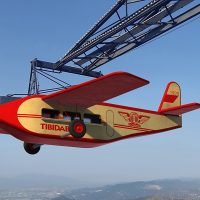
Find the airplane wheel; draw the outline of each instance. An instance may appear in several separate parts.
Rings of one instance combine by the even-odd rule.
[[[74,120],[74,122],[73,120],[69,126],[69,133],[75,138],[81,138],[85,135],[86,131],[86,127],[84,123],[82,122],[84,121],[78,120]]]
[[[27,143],[24,142],[24,148],[27,153],[32,155],[37,154],[40,150],[40,145],[35,144]],[[37,147],[34,147],[35,146]]]

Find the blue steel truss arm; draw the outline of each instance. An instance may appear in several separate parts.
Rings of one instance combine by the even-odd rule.
[[[71,53],[79,48],[80,48],[80,46],[84,44],[91,36],[92,35],[109,19],[116,11],[117,10],[128,0],[118,0],[116,4],[103,16],[102,17],[86,34],[75,44],[73,48],[68,51],[68,53]]]
[[[116,50],[113,47],[113,51],[109,53],[109,52],[103,57],[102,55],[101,58],[95,60],[92,64],[88,66],[86,71],[94,70],[95,69],[102,65],[128,52],[129,51],[134,49],[159,36],[164,33],[181,24],[188,20],[188,13],[190,14],[190,18],[197,16],[199,13],[200,15],[200,5],[199,5],[195,7],[177,17],[172,20],[168,23],[164,24],[164,23],[154,29],[151,30],[147,33],[141,36],[137,39],[137,43],[133,42],[130,41],[127,45],[123,46],[120,48]]]
[[[52,63],[40,60],[36,60],[32,61],[28,94],[40,93],[39,86],[36,72],[39,70],[45,70],[56,73],[61,72],[73,73],[76,74],[93,77],[98,77],[103,75],[101,73],[93,70],[124,54],[138,47],[185,22],[194,17],[200,13],[200,6],[198,3],[199,0],[118,0],[114,6],[76,43],[73,48],[66,53],[62,58],[55,63]]]
[[[58,68],[54,69],[55,67],[55,63],[48,62],[36,59],[35,58],[32,62],[32,65],[36,67],[36,68],[40,70],[41,69],[53,70],[55,72],[64,72],[76,74],[81,75],[92,77],[96,78],[102,76],[101,72],[93,71],[87,72],[82,69],[77,67],[73,67],[64,65]]]
[[[144,33],[145,30],[153,26],[157,25],[157,26],[162,24],[160,20],[164,18],[168,15],[168,11],[172,13],[176,12],[178,10],[182,7],[187,5],[187,4],[191,3],[191,0],[186,0],[183,2],[178,2],[175,4],[169,6],[167,11],[166,8],[162,10],[153,15],[151,15],[141,21],[131,28],[131,29],[112,41],[112,42],[106,44],[96,50],[84,57],[78,60],[76,63],[81,66],[87,62],[92,58],[102,58],[102,59],[106,57],[106,55],[110,49],[111,49],[127,45],[129,45],[131,40],[132,44],[134,42],[139,44],[137,38],[139,38],[141,33],[145,34]],[[89,70],[89,66],[87,66],[85,70]],[[168,23],[172,23],[169,20]],[[141,41],[139,45],[142,45]],[[148,29],[147,32],[148,34]]]
[[[75,59],[82,54],[90,50],[100,44],[104,41],[116,35],[129,26],[130,26],[139,20],[147,15],[149,15],[152,11],[157,10],[170,2],[172,0],[154,0],[152,1],[135,12],[131,14],[128,16],[123,17],[118,23],[111,27],[110,27],[106,30],[95,37],[93,39],[93,35],[90,35],[91,38],[85,42],[82,46],[74,51],[68,53],[56,63],[55,68],[58,68],[63,65]],[[119,11],[116,7],[115,12]]]
[[[162,24],[172,23],[173,25],[171,29],[178,25],[173,20],[173,13],[177,18],[177,13],[179,14],[185,11],[180,9],[189,7],[189,3],[195,2],[195,0],[153,0],[144,6],[137,10],[128,13],[127,8],[133,3],[138,2],[138,1],[119,0],[107,14],[103,16],[101,20],[68,52],[65,56],[55,63],[54,69],[58,69],[64,65],[78,67],[76,68],[81,68],[84,72],[83,74],[104,64],[103,60],[107,59],[107,62],[115,58],[116,57],[111,56],[113,52],[117,53],[117,49],[121,49],[122,47],[127,46],[131,43],[135,43],[139,46],[142,45],[142,40],[138,44],[138,40],[142,35],[146,35],[152,29],[157,30],[159,29],[155,29]],[[187,18],[185,21],[191,19],[190,12],[185,12]],[[109,20],[116,14],[118,18],[111,22]],[[126,6],[124,14],[120,9],[124,9],[124,6]],[[107,23],[110,22],[110,25],[102,26]],[[127,52],[131,51],[127,47]],[[126,53],[124,50],[123,54]],[[141,0],[139,2],[143,2]]]

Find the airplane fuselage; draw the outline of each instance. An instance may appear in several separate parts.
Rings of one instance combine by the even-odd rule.
[[[80,147],[94,147],[123,139],[157,133],[181,127],[182,125],[182,117],[180,116],[164,115],[157,112],[141,109],[106,103],[104,103],[92,106],[86,109],[79,106],[71,105],[73,106],[64,106],[57,104],[47,104],[42,98],[43,96],[38,95],[20,99],[1,105],[0,106],[0,114],[1,118],[0,131],[11,135],[27,143],[67,146]],[[78,119],[83,121],[86,127],[86,134],[81,138],[75,138],[68,134],[71,121],[77,119]]]

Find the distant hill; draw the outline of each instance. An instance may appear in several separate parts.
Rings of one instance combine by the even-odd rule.
[[[22,193],[26,196],[32,195],[33,196],[39,198],[43,196],[43,199],[56,200],[168,200],[172,199],[177,200],[200,200],[200,179],[182,180],[166,180],[142,181],[133,182],[117,184],[109,185],[101,187],[90,187],[79,189],[73,189],[76,188],[80,188],[84,184],[70,178],[60,176],[38,175],[24,175],[11,178],[0,178],[0,199],[3,194],[7,199],[7,195],[6,191],[15,191],[17,195],[18,193]],[[54,196],[47,198],[45,197],[45,193],[48,197],[49,194]]]
[[[71,198],[78,200],[135,200],[161,200],[170,199],[166,197],[172,196],[176,199],[187,199],[187,200],[192,199],[195,195],[200,197],[200,180],[159,180],[155,181],[141,182],[143,181],[122,184],[110,185],[104,187],[90,188],[81,189],[70,192],[66,192],[65,196]]]
[[[20,188],[39,188],[60,187],[65,188],[63,187],[70,188],[80,188],[81,186],[78,181],[74,180],[70,178],[60,176],[50,175],[38,175],[34,174],[32,175],[26,175],[18,176],[10,178],[0,178],[0,187],[1,189]]]
[[[50,200],[72,200],[74,199],[70,199],[64,196],[59,196],[61,197],[57,197]]]

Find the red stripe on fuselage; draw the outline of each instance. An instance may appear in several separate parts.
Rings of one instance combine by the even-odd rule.
[[[117,128],[129,129],[133,130],[144,131],[152,131],[152,129],[141,128],[137,127],[139,128],[136,127],[124,125],[116,124],[115,123],[114,127]]]
[[[30,114],[17,114],[17,117],[28,118],[42,118],[42,115]]]

